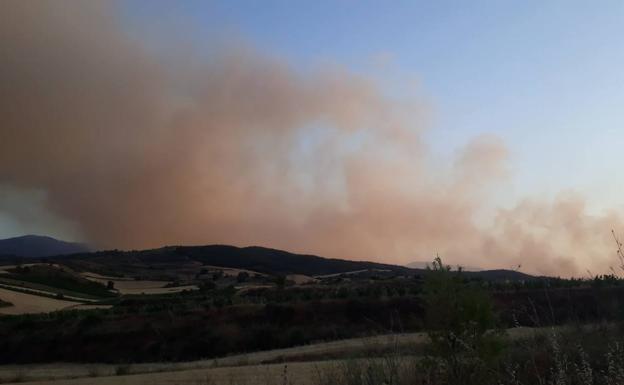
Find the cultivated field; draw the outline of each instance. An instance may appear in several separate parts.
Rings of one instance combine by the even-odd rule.
[[[13,306],[5,307],[0,307],[0,314],[23,314],[49,312],[59,310],[79,305],[76,302],[68,301],[19,292],[2,288],[0,288],[0,298],[13,304]]]
[[[267,276],[267,274],[262,273],[255,271],[244,269],[231,268],[209,265],[203,265],[200,267],[215,271],[221,271],[224,276],[235,277],[241,273],[246,273],[250,275]]]
[[[61,291],[54,288],[44,286],[35,284],[18,282],[9,284],[5,280],[0,280],[0,288],[4,288],[5,290],[9,290],[13,289],[17,291],[25,290],[35,295],[39,294],[45,296],[53,296],[57,295]],[[85,296],[79,296],[63,294],[63,299],[72,301],[76,302],[94,302],[97,300],[90,298],[85,298]],[[40,289],[36,287],[43,287],[47,290]]]
[[[293,281],[294,283],[298,285],[305,284],[314,283],[318,282],[318,280],[312,277],[300,274],[292,274],[286,276],[287,280]]]
[[[164,287],[172,282],[166,281],[144,280],[137,280],[129,278],[109,277],[89,272],[80,274],[86,279],[106,285],[111,280],[114,284],[114,288],[121,294],[160,294],[180,292],[184,290],[196,290],[199,288],[195,285],[186,285],[171,287]]]

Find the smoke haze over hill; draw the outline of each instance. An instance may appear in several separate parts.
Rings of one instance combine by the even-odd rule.
[[[560,195],[556,200],[525,199],[510,209],[495,210],[491,223],[479,223],[478,214],[489,207],[489,188],[510,177],[509,151],[500,138],[486,134],[470,139],[451,166],[433,162],[422,134],[431,113],[424,102],[390,98],[373,80],[334,66],[304,71],[244,43],[219,44],[207,58],[191,49],[174,55],[158,54],[123,28],[113,2],[43,1],[7,1],[0,2],[0,84],[0,186],[23,191],[45,192],[45,209],[64,221],[73,222],[87,241],[100,247],[143,248],[172,244],[228,243],[238,245],[256,244],[327,256],[404,263],[440,254],[453,264],[511,268],[520,264],[531,273],[570,275],[591,269],[597,272],[615,264],[610,229],[624,228],[619,212],[590,216],[583,198],[572,193]],[[28,202],[14,203],[10,212],[16,219],[28,212]]]

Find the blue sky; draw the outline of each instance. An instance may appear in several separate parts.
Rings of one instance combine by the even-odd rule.
[[[158,29],[153,20],[195,25],[195,41],[209,40],[234,34],[254,45],[257,49],[283,58],[296,67],[305,68],[321,63],[334,63],[376,78],[390,95],[412,92],[412,84],[417,84],[416,93],[430,103],[434,112],[427,138],[435,156],[452,156],[456,149],[480,133],[492,133],[502,137],[510,149],[513,182],[499,199],[503,205],[528,195],[554,196],[561,191],[575,190],[588,197],[590,206],[598,210],[623,205],[619,194],[623,186],[618,177],[622,155],[624,111],[624,51],[621,39],[624,34],[624,3],[619,1],[473,1],[412,1],[392,2],[370,1],[290,1],[160,2],[136,0],[125,5],[126,16],[133,28]]]

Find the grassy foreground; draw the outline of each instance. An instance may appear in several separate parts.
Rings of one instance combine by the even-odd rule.
[[[356,339],[234,356],[221,359],[179,363],[136,364],[131,365],[71,364],[8,366],[0,368],[0,381],[4,383],[25,382],[50,385],[147,384],[279,385],[290,384],[310,385],[437,384],[465,384],[478,374],[486,376],[480,380],[482,384],[621,384],[624,378],[621,345],[612,339],[623,335],[616,324],[549,328],[516,328],[503,332],[502,341],[507,345],[498,365],[490,367],[491,371],[481,372],[475,362],[464,361],[465,379],[450,383],[441,357],[436,365],[429,360],[435,360],[428,350],[431,346],[426,334],[415,333]]]

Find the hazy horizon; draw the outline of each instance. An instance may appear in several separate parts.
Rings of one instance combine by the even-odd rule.
[[[297,252],[398,264],[429,260],[438,253],[450,264],[497,268],[521,267],[524,272],[567,276],[608,272],[618,265],[611,229],[624,236],[623,186],[620,177],[624,93],[623,2],[609,1],[593,4],[577,1],[530,2],[510,4],[491,2],[301,2],[104,1],[0,1],[0,83],[0,238],[34,233],[111,248],[135,249],[177,244],[209,244],[258,245]]]

